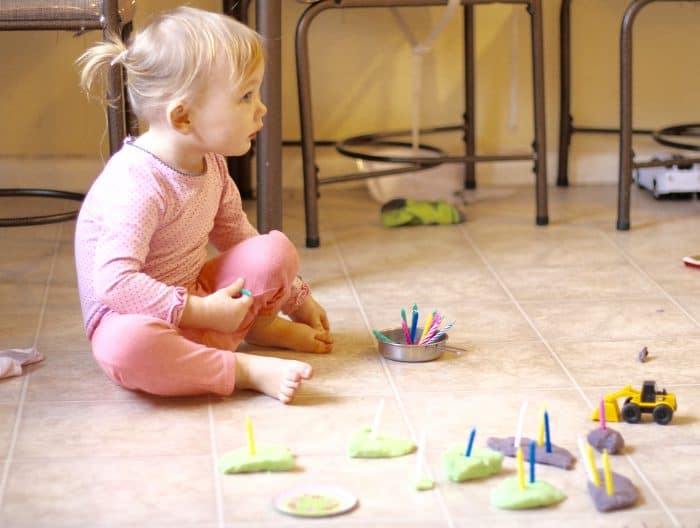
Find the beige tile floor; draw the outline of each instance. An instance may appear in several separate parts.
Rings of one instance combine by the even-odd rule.
[[[531,187],[484,188],[469,196],[464,225],[391,229],[381,227],[377,208],[362,186],[324,186],[320,212],[322,247],[304,249],[302,199],[297,183],[285,190],[285,229],[300,249],[303,273],[330,314],[337,345],[331,356],[312,356],[268,350],[259,352],[311,361],[316,373],[290,406],[247,391],[229,398],[209,397],[166,399],[131,393],[110,383],[93,362],[82,329],[72,261],[72,223],[0,230],[0,348],[37,346],[47,357],[20,377],[0,381],[0,527],[180,527],[185,528],[301,526],[365,527],[569,526],[700,527],[700,272],[682,267],[682,256],[700,253],[700,207],[697,200],[656,200],[634,188],[631,232],[615,232],[615,186],[550,189],[550,226],[536,228]],[[502,474],[477,482],[457,484],[445,479],[440,456],[449,445],[465,442],[471,426],[477,426],[477,446],[489,436],[513,435],[522,401],[529,401],[523,434],[536,435],[540,405],[549,408],[554,443],[576,452],[576,439],[594,427],[588,411],[602,394],[651,378],[678,395],[679,409],[670,426],[616,424],[629,445],[623,455],[613,457],[612,468],[637,483],[641,497],[634,509],[608,514],[597,513],[587,493],[585,471],[579,462],[572,471],[538,466],[538,476],[563,490],[568,498],[557,507],[525,512],[501,511],[490,505],[489,495],[502,478],[515,474],[514,460],[506,459]],[[449,341],[467,350],[462,355],[446,354],[437,362],[402,365],[379,357],[370,330],[397,325],[401,308],[416,302],[425,312],[437,308],[457,322]],[[357,428],[370,425],[381,399],[386,403],[380,431],[411,438],[427,431],[427,471],[438,482],[434,491],[420,493],[412,489],[415,456],[382,460],[351,460],[345,453],[349,437]],[[303,482],[342,485],[359,498],[359,508],[347,515],[322,521],[303,521],[281,515],[271,507],[272,496]],[[224,452],[246,444],[244,417],[251,416],[258,442],[286,444],[297,455],[298,470],[282,474],[218,475],[213,465]],[[651,360],[639,364],[636,353],[647,345]],[[298,160],[291,159],[287,170],[297,175]],[[30,206],[2,204],[3,211]]]

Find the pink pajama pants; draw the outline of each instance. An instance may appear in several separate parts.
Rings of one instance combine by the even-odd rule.
[[[102,318],[91,339],[93,354],[99,365],[114,382],[126,388],[164,396],[208,394],[230,395],[235,387],[235,351],[253,325],[258,315],[275,315],[290,297],[292,284],[298,272],[299,260],[296,249],[286,236],[277,230],[267,234],[251,238],[206,263],[195,284],[189,290],[190,294],[204,296],[230,284],[239,277],[245,278],[245,287],[253,293],[254,303],[236,333],[226,334],[210,330],[184,329],[147,315],[109,313]]]

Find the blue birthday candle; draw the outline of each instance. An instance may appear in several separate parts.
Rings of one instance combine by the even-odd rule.
[[[418,319],[419,316],[417,304],[414,303],[412,310],[412,320],[410,336],[411,340],[411,343],[415,343],[415,341]]]
[[[530,461],[530,483],[535,483],[535,469],[536,457],[535,453],[536,449],[536,443],[534,440],[530,442],[529,463]]]
[[[544,413],[545,436],[546,452],[551,454],[552,450],[550,435],[549,418],[548,413],[546,410]]]
[[[473,445],[475,437],[476,429],[474,426],[471,430],[469,439],[467,447],[465,453],[465,457],[470,457],[471,455]]]

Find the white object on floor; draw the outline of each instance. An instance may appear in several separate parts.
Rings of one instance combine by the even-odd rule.
[[[444,200],[453,204],[462,203],[462,193],[464,186],[464,164],[449,164],[445,163],[428,169],[408,172],[404,174],[371,178],[366,179],[367,187],[372,198],[379,203],[385,203],[396,198],[403,198],[417,200]],[[434,157],[438,155],[435,151],[426,149],[413,150],[409,147],[387,147],[373,150],[372,155],[407,158],[412,156],[429,157]],[[369,161],[358,159],[357,164],[360,171],[367,172],[398,168],[402,164],[390,162]]]
[[[34,347],[24,349],[14,349],[0,350],[0,379],[10,377],[21,375],[23,366],[42,361],[45,357]]]
[[[700,192],[700,166],[691,162],[682,162],[682,157],[668,153],[662,153],[654,156],[650,161],[676,160],[680,161],[669,167],[642,167],[635,170],[635,179],[639,187],[649,189],[656,198],[662,195],[674,193],[689,193]]]

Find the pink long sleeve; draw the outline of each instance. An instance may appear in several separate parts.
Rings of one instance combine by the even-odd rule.
[[[86,331],[90,337],[103,315],[109,311],[150,315],[178,325],[184,305],[187,291],[195,282],[207,258],[207,244],[211,240],[220,251],[257,234],[242,209],[240,195],[227,173],[223,157],[207,154],[205,174],[185,175],[166,166],[150,155],[127,143],[109,162],[90,190],[82,206],[76,229],[75,247],[78,284]]]

